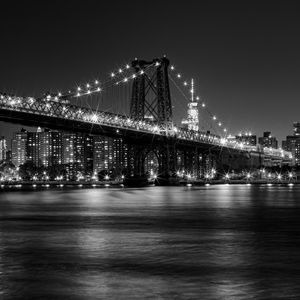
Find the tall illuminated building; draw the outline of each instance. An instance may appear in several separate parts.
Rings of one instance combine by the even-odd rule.
[[[63,152],[62,159],[62,164],[69,164],[72,172],[76,172],[91,173],[93,164],[93,153],[92,149],[93,145],[93,138],[87,134],[79,133],[62,133],[62,143],[63,147],[62,154]]]
[[[20,132],[16,132],[13,134],[12,145],[12,163],[17,167],[18,167],[26,162],[27,158],[27,136],[28,132],[24,129],[23,128]]]
[[[84,152],[85,152],[84,156],[85,164],[85,169],[87,173],[92,173],[93,169],[93,138],[95,137],[88,135],[86,135],[85,140],[84,146],[85,148]]]
[[[50,131],[50,152],[49,165],[54,166],[52,165],[57,165],[62,164],[62,159],[63,161],[62,154],[63,150],[62,139],[62,133],[60,132],[54,131]],[[47,153],[47,150],[44,151],[43,148],[43,143],[41,146],[41,152],[45,154],[41,155],[46,158],[45,153]],[[44,143],[45,146],[47,146],[47,143]]]
[[[112,169],[113,165],[113,139],[108,137],[99,136],[95,136],[94,139],[94,164],[93,169],[95,173],[99,172],[103,170],[108,170]]]
[[[127,168],[127,155],[128,149],[122,138],[115,138],[100,136],[94,136],[94,164],[93,169],[95,173],[105,170],[109,171],[114,170],[119,174],[123,169]]]
[[[122,138],[113,138],[113,169],[114,169],[119,173],[128,166],[127,158],[128,150],[127,144],[125,144]]]
[[[61,132],[53,131],[52,131],[48,129],[43,130],[45,131],[40,131],[39,134],[39,157],[40,165],[47,167],[60,164],[62,163],[62,147],[63,149],[62,141],[62,136]]]
[[[190,89],[191,97],[189,104],[188,102],[187,118],[183,120],[182,121],[182,125],[190,130],[198,131],[199,129],[199,117],[198,100],[194,98],[194,82],[192,78],[191,80],[191,91]]]
[[[39,127],[36,132],[28,132],[27,135],[26,158],[27,161],[31,161],[35,166],[39,167],[43,166],[44,167],[48,167],[53,165],[62,164],[62,141],[60,132],[52,131],[48,129],[43,130]]]
[[[47,167],[51,165],[51,160],[50,162],[51,154],[51,134],[49,130],[42,132],[39,133],[39,152],[40,164],[45,167]]]
[[[7,147],[7,143],[5,138],[3,136],[1,137],[0,138],[0,162],[6,160]]]
[[[40,160],[39,153],[40,155],[39,138],[39,130],[40,130],[39,128],[37,132],[27,132],[27,136],[26,155],[26,161],[28,161],[32,162],[35,166],[39,167],[40,165]]]

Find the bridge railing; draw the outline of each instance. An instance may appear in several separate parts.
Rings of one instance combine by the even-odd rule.
[[[154,122],[148,121],[137,121],[122,115],[99,111],[89,108],[74,105],[64,102],[55,101],[46,99],[36,99],[32,97],[20,97],[4,94],[0,94],[0,107],[12,111],[16,111],[29,113],[64,119],[67,119],[82,122],[109,126],[115,128],[117,131],[121,129],[126,129],[158,135],[171,136],[175,137],[180,140],[204,143],[216,146],[224,147],[232,149],[238,149],[242,151],[258,151],[257,146],[251,146],[232,140],[228,139],[206,132],[195,131],[184,128],[177,127],[173,125],[164,128]],[[268,155],[278,157],[287,158],[291,158],[291,153],[280,149],[264,148],[263,152]]]

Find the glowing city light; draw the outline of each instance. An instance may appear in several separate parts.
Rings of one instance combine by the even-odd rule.
[[[226,139],[223,138],[222,137],[220,141],[222,145],[225,145],[226,143]]]
[[[98,116],[95,114],[91,116],[93,117],[91,118],[93,122],[97,122],[98,120]]]

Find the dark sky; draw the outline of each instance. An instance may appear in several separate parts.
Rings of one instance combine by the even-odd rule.
[[[38,96],[48,90],[66,90],[97,76],[104,77],[112,70],[136,57],[150,59],[165,54],[186,76],[195,78],[201,96],[206,102],[210,110],[218,115],[233,133],[250,130],[260,136],[263,131],[270,131],[280,139],[292,132],[292,122],[300,120],[300,31],[299,10],[295,2],[247,1],[232,2],[226,1],[104,1],[50,1],[5,1],[9,4],[1,4],[1,17],[0,36],[1,40],[0,71],[0,90],[26,96]],[[0,122],[0,136],[17,128]]]

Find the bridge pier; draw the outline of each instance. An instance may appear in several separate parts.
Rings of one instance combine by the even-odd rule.
[[[166,144],[164,144],[160,146],[159,146],[158,150],[159,156],[159,176],[161,177],[168,178],[173,176],[174,177],[176,173],[177,161],[177,153],[176,148],[174,143]]]
[[[133,144],[127,144],[128,152],[128,175],[132,177],[133,176],[138,176],[140,177],[145,175],[145,169],[144,165],[145,159],[145,149],[143,145]]]

